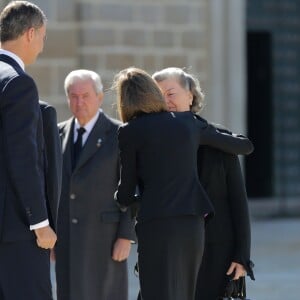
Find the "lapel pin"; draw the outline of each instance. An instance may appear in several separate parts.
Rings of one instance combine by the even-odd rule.
[[[97,141],[96,146],[99,148],[101,146],[102,140],[100,137]]]

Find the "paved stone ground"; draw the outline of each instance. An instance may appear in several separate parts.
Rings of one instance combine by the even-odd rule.
[[[248,295],[251,299],[258,300],[300,300],[300,218],[286,219],[271,218],[266,220],[259,220],[252,222],[252,256],[255,263],[255,274],[256,280],[252,282],[248,280]]]
[[[300,218],[288,218],[282,219],[281,218],[270,218],[257,219],[252,221],[252,259],[255,263],[255,281],[247,280],[247,287],[248,295],[251,300],[300,300]],[[138,280],[133,273],[133,267],[136,260],[136,246],[133,246],[132,252],[129,261],[129,300],[136,300],[138,288]]]

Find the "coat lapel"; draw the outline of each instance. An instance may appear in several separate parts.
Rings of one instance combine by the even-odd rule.
[[[83,148],[76,166],[74,170],[75,171],[81,167],[83,165],[96,153],[100,150],[103,143],[105,143],[106,137],[110,128],[110,124],[106,117],[103,113],[100,113],[98,118],[85,144]]]

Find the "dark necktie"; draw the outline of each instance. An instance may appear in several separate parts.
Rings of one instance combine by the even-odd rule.
[[[86,131],[85,128],[81,127],[77,129],[77,131],[78,133],[76,142],[74,144],[74,166],[75,168],[76,164],[78,161],[82,148],[82,136],[85,132]]]

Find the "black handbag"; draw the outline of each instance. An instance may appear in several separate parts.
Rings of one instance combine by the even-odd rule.
[[[246,284],[245,277],[241,277],[237,280],[234,280],[230,279],[225,289],[224,296],[219,298],[219,300],[241,300],[239,299],[246,300],[251,300],[248,298],[246,298]]]

